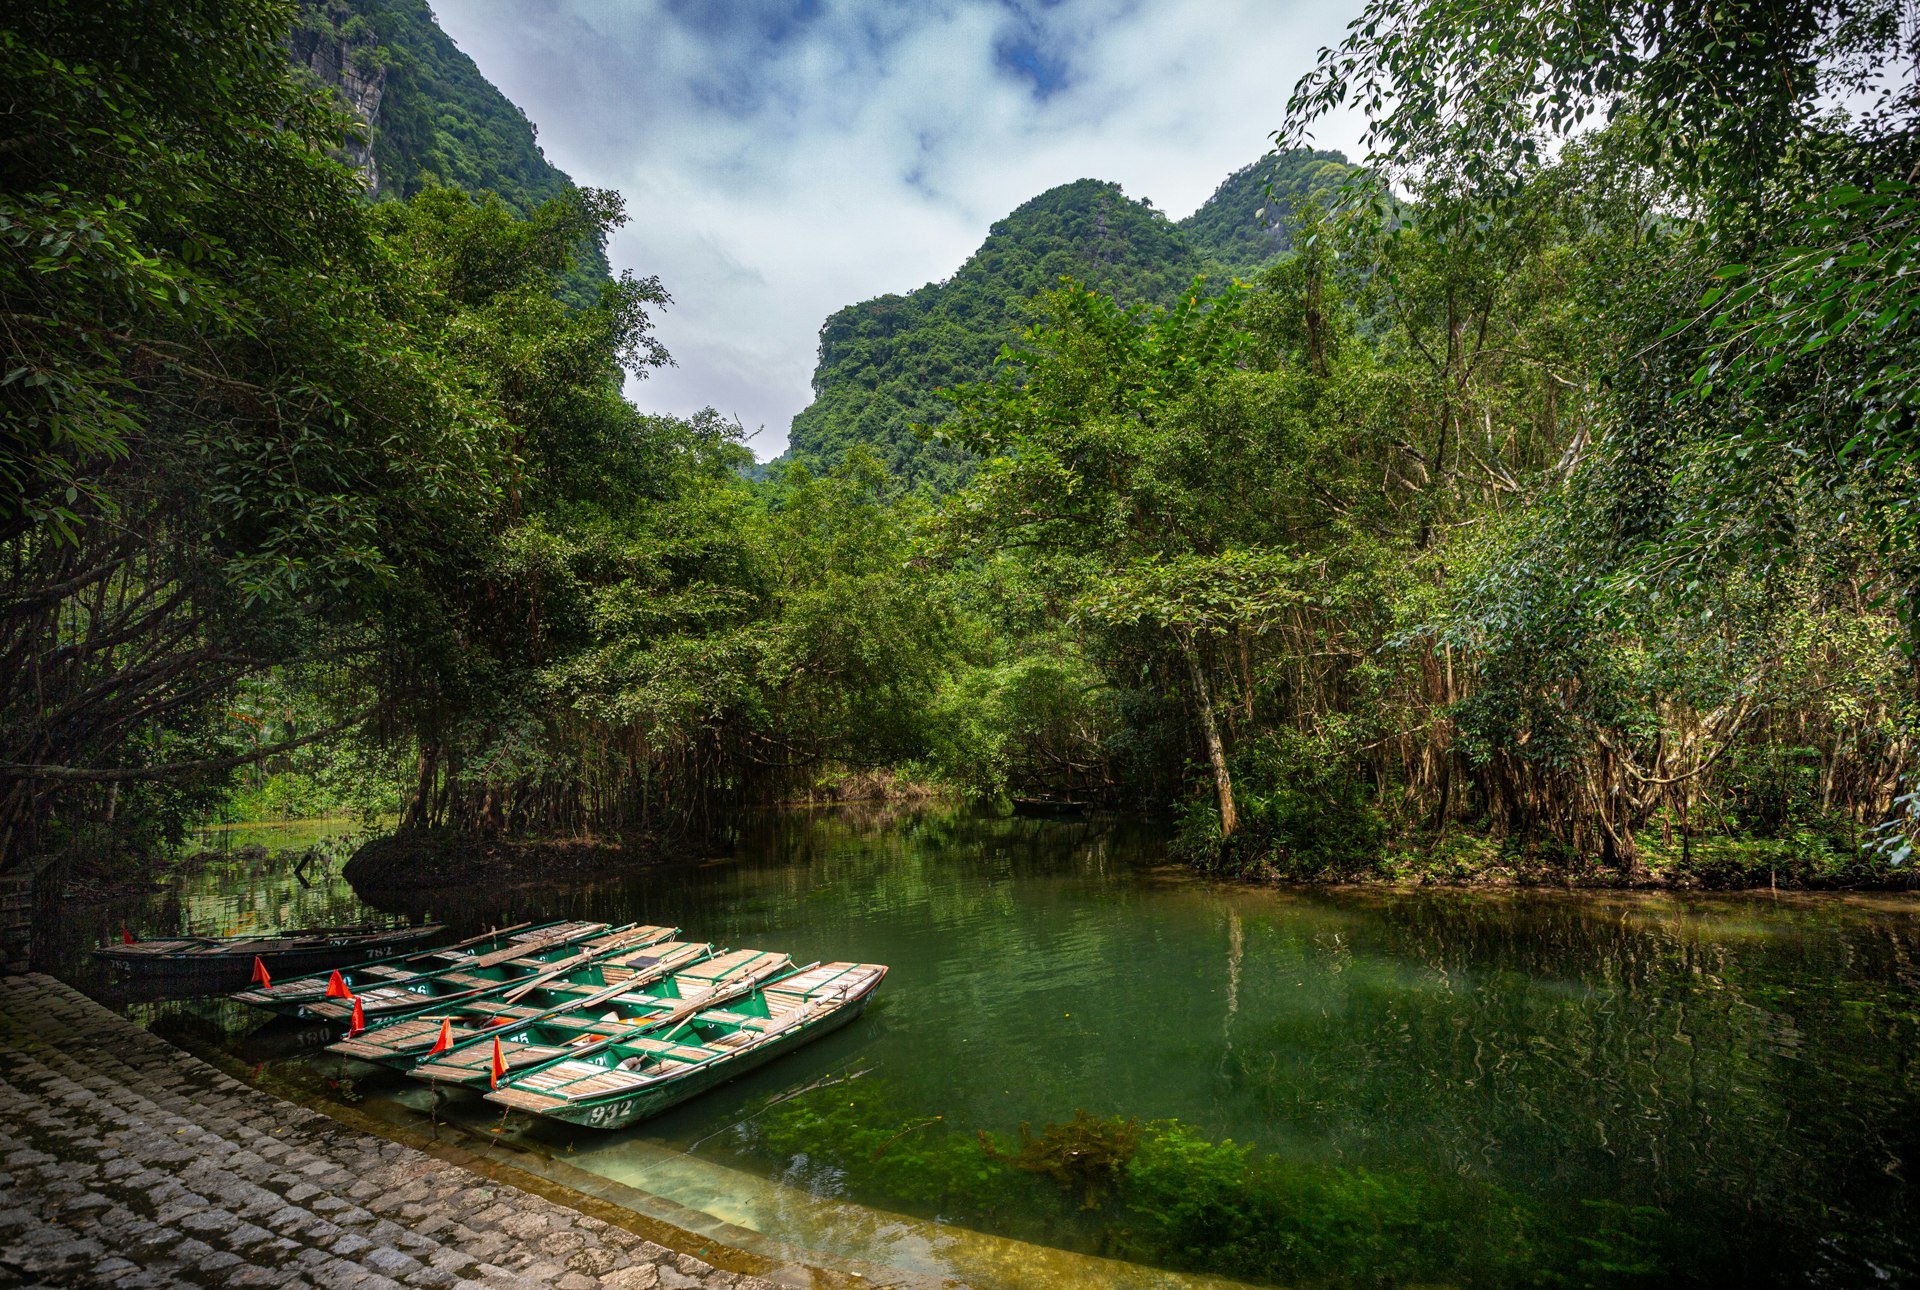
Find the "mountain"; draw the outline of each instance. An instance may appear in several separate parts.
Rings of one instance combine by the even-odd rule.
[[[1278,155],[1270,155],[1231,174],[1199,209],[1178,224],[1196,253],[1237,277],[1249,278],[1290,249],[1290,228],[1305,207],[1317,200],[1323,202],[1354,170],[1340,152],[1298,150]]]
[[[951,278],[899,296],[891,294],[840,309],[822,327],[813,401],[791,424],[789,458],[819,469],[837,464],[854,443],[871,447],[901,480],[947,489],[961,481],[970,468],[970,456],[951,446],[921,443],[910,426],[940,421],[947,407],[936,390],[986,376],[1003,344],[1014,339],[1028,322],[1031,300],[1067,276],[1129,300],[1171,301],[1204,267],[1175,226],[1147,203],[1130,200],[1116,184],[1084,179],[1043,192],[992,226],[984,243]]]
[[[372,197],[405,199],[433,182],[475,193],[491,192],[520,214],[572,188],[571,178],[547,160],[537,144],[537,130],[522,111],[499,91],[438,26],[426,0],[302,0],[289,52],[324,84],[332,86],[368,128],[372,144],[350,146],[346,157],[365,174]],[[579,303],[592,299],[611,271],[599,247],[587,246],[561,294]]]
[[[901,295],[890,294],[840,309],[823,324],[813,384],[814,401],[793,420],[785,460],[823,471],[839,463],[854,444],[870,447],[903,483],[947,491],[964,482],[974,464],[970,455],[951,445],[922,442],[911,427],[940,424],[949,407],[938,390],[989,377],[996,357],[1032,320],[1032,300],[1067,277],[1126,302],[1170,305],[1198,274],[1218,282],[1251,275],[1287,251],[1287,216],[1311,195],[1337,184],[1350,169],[1340,154],[1301,152],[1263,159],[1234,173],[1194,215],[1176,225],[1146,201],[1132,200],[1114,183],[1085,178],[1044,192],[993,225],[985,241],[952,277]]]

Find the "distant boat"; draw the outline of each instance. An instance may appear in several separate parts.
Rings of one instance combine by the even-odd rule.
[[[257,958],[270,975],[297,975],[391,957],[445,930],[440,924],[391,929],[362,926],[303,928],[270,933],[223,937],[177,937],[98,947],[91,952],[133,982],[193,993],[216,993],[237,990],[251,982]]]
[[[699,1011],[679,1022],[661,1026],[644,1035],[613,1039],[586,1056],[564,1056],[514,1076],[506,1085],[487,1094],[490,1100],[557,1121],[615,1130],[658,1113],[847,1024],[863,1012],[888,969],[883,965],[842,962],[811,966],[772,980],[742,1001]]]
[[[1038,818],[1056,818],[1071,819],[1084,817],[1088,809],[1086,804],[1067,800],[1047,798],[1013,798],[1012,808],[1015,815]]]

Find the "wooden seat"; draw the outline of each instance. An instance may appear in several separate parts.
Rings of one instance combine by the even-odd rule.
[[[516,1082],[525,1087],[538,1090],[553,1090],[564,1084],[606,1073],[608,1068],[586,1061],[569,1060],[556,1063],[541,1070],[524,1076]]]
[[[562,1091],[568,1100],[578,1100],[598,1098],[631,1088],[640,1087],[649,1082],[646,1077],[621,1070],[603,1070],[599,1074],[568,1085]]]

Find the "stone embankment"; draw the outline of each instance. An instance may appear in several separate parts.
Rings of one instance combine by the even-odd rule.
[[[639,1290],[776,1290],[766,1280],[718,1270],[597,1219],[404,1146],[356,1130],[235,1080],[44,975],[0,978],[0,1285],[314,1287],[324,1290],[514,1290],[520,1288]]]

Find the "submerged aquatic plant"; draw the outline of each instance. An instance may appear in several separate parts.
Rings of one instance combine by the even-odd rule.
[[[752,1121],[748,1140],[786,1162],[781,1175],[792,1184],[1024,1239],[1088,1250],[1154,1266],[1207,1272],[1251,1282],[1313,1288],[1434,1283],[1490,1287],[1651,1285],[1669,1279],[1677,1229],[1657,1210],[1595,1205],[1568,1213],[1479,1179],[1410,1168],[1383,1169],[1289,1160],[1228,1139],[1211,1139],[1179,1121],[1094,1116],[1081,1108],[1072,1119],[1009,1135],[963,1130],[945,1118],[910,1114],[883,1078],[816,1089],[770,1105]]]
[[[1026,1172],[1049,1177],[1064,1189],[1081,1194],[1083,1210],[1097,1209],[1135,1154],[1142,1134],[1136,1119],[1090,1117],[1084,1109],[1077,1109],[1072,1122],[1044,1124],[1040,1137],[1034,1139],[1026,1122],[1020,1125],[1021,1149],[1012,1156],[1000,1151],[983,1129],[977,1134],[982,1150],[991,1158],[1007,1161]]]

